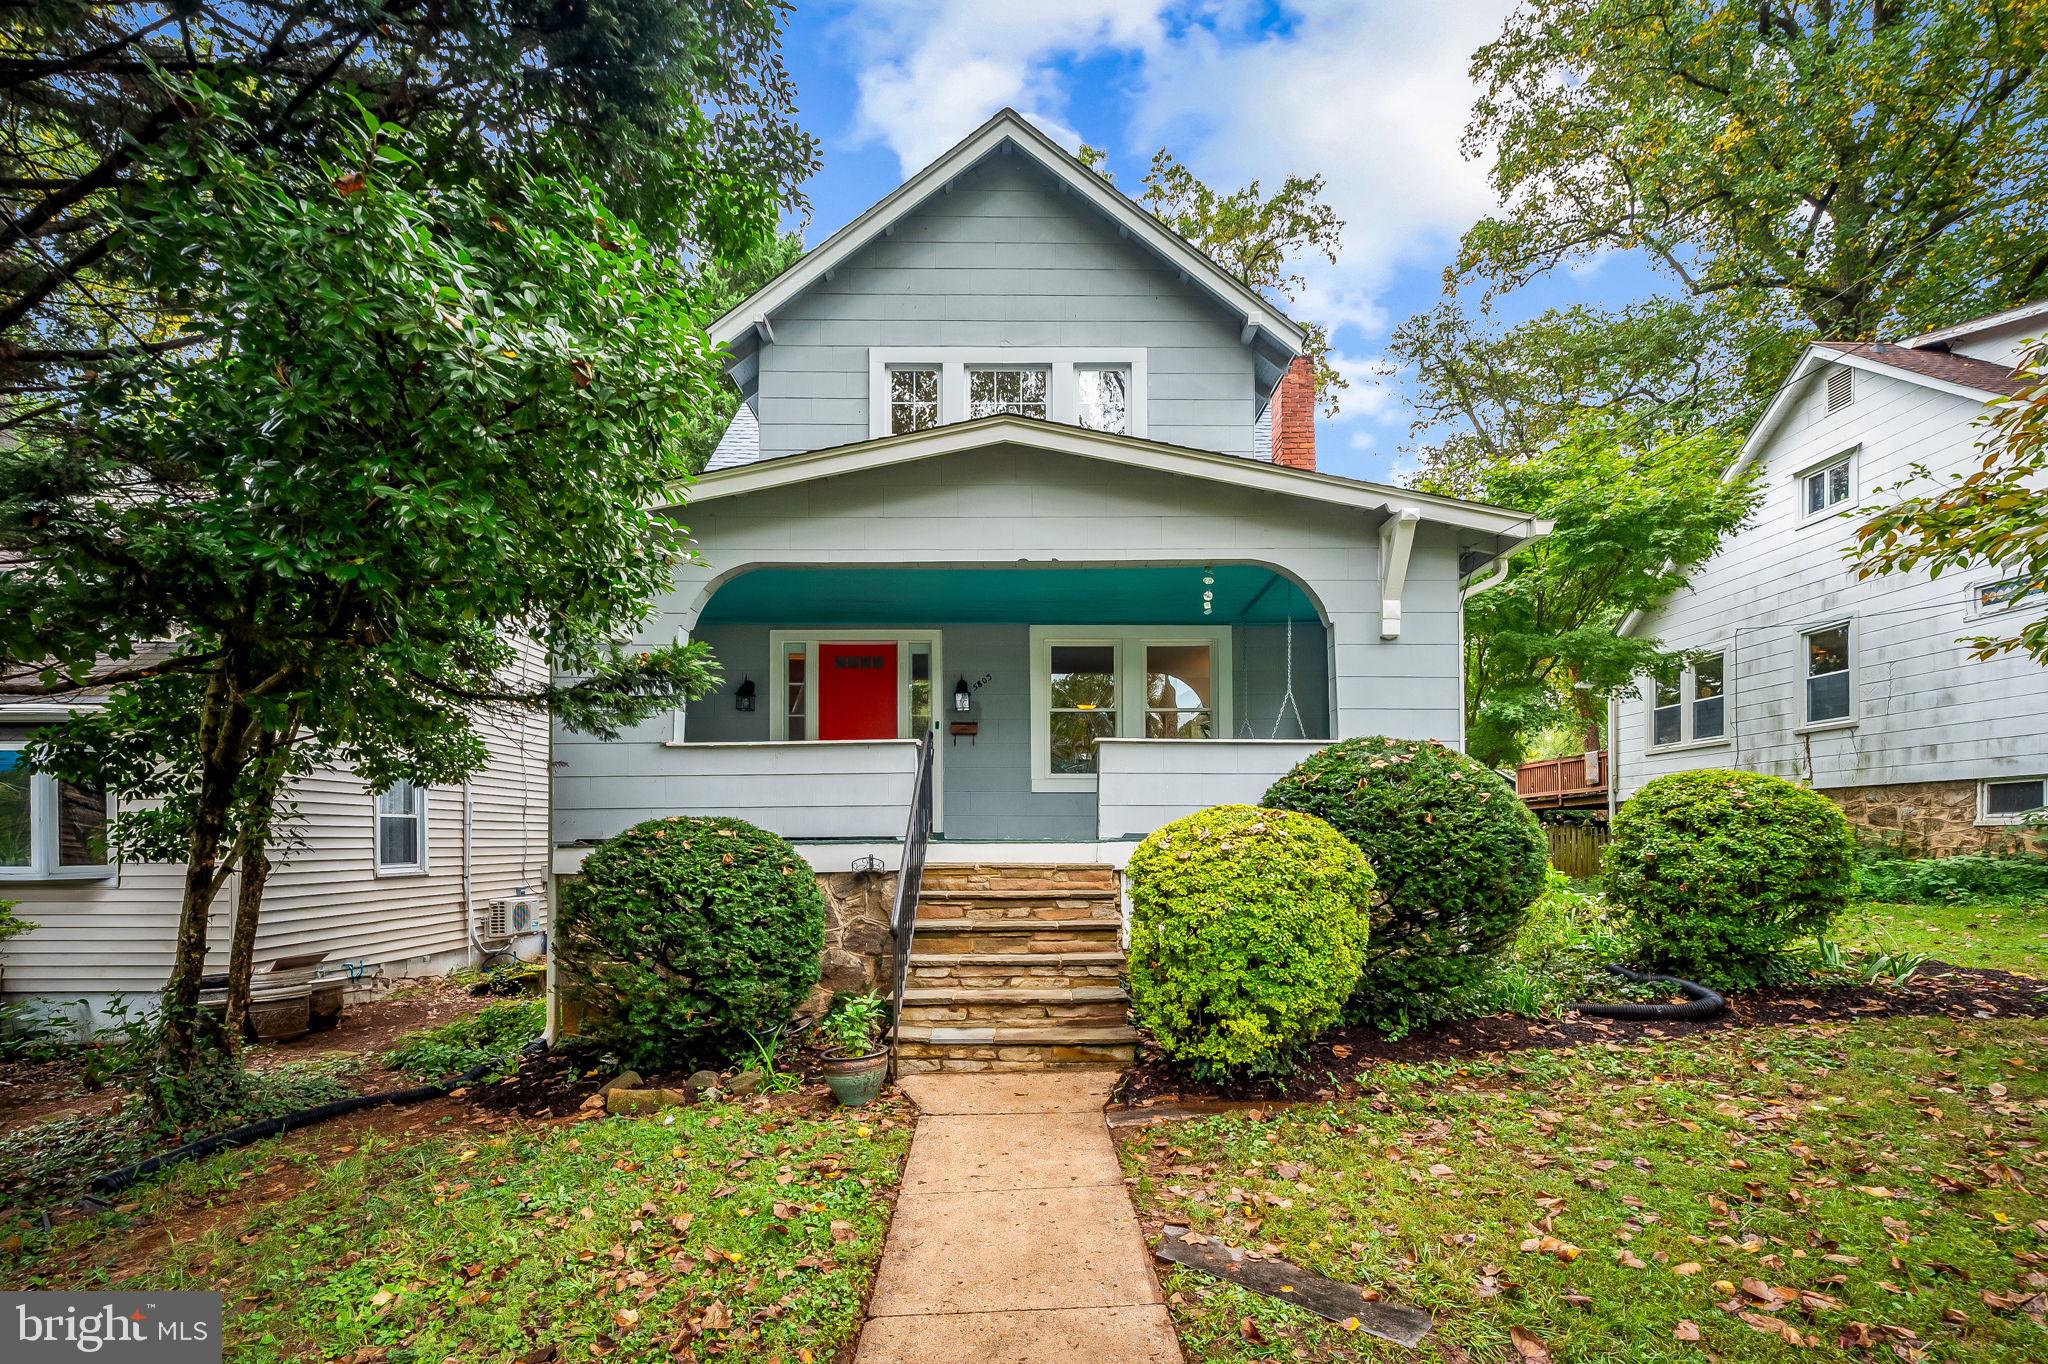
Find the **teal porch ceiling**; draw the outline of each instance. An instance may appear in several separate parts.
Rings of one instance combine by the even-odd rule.
[[[990,568],[764,568],[746,572],[720,587],[699,618],[706,624],[746,623],[788,626],[899,626],[992,623],[1057,624],[1239,624],[1318,620],[1316,608],[1299,586],[1272,570],[1255,564],[1147,566],[1025,566]],[[1212,613],[1203,614],[1203,591],[1214,592]]]

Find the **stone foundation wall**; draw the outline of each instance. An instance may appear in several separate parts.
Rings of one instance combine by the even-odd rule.
[[[833,872],[816,874],[826,902],[825,939],[819,983],[798,1013],[806,1017],[821,1013],[836,993],[887,992],[893,985],[890,919],[898,877],[893,873]]]
[[[1974,852],[2016,850],[2027,846],[2028,832],[2011,826],[1978,826],[1978,787],[1975,781],[1904,783],[1831,789],[1822,792],[1840,807],[1853,826],[1897,844],[1914,856],[1943,856]]]

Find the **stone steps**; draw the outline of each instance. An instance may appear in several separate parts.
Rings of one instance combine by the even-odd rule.
[[[1121,986],[1120,889],[1116,869],[1098,866],[1037,867],[986,865],[927,868],[922,883],[897,1048],[898,1072],[1047,1070],[1126,1064],[1134,1059],[1137,1034],[1128,1024],[1128,1000]]]

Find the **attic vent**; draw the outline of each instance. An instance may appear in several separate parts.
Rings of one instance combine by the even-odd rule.
[[[1829,370],[1826,381],[1826,412],[1832,414],[1850,405],[1853,400],[1853,386],[1852,371],[1845,367],[1837,365]]]

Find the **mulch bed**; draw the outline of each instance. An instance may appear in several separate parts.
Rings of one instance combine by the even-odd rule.
[[[523,1058],[517,1072],[501,1081],[460,1091],[460,1098],[485,1113],[530,1120],[558,1120],[587,1115],[586,1105],[610,1079],[619,1073],[619,1067],[587,1052],[557,1050]],[[811,1078],[815,1070],[809,1052],[783,1058],[780,1064],[808,1077],[802,1089],[785,1094],[747,1096],[738,1101],[752,1108],[765,1098],[770,1108],[810,1113],[837,1110],[828,1088]],[[689,1076],[688,1070],[645,1074],[637,1088],[683,1088]]]
[[[1572,1015],[1553,1020],[1500,1015],[1464,1020],[1416,1032],[1398,1041],[1387,1041],[1369,1027],[1338,1028],[1318,1039],[1301,1071],[1284,1082],[1208,1086],[1178,1073],[1148,1044],[1112,1096],[1112,1107],[1147,1109],[1220,1102],[1323,1100],[1359,1092],[1365,1087],[1350,1079],[1333,1088],[1328,1075],[1352,1076],[1373,1063],[1448,1061],[1489,1057],[1522,1050],[1655,1042],[1726,1030],[1905,1016],[1946,1016],[1958,1018],[2048,1018],[2048,982],[1998,970],[1958,967],[1930,961],[1904,986],[1833,985],[1772,987],[1729,997],[1729,1011],[1708,1020],[1647,1022],[1602,1019]]]

